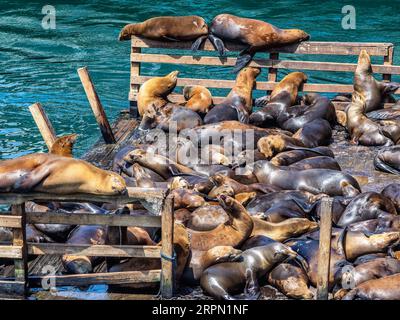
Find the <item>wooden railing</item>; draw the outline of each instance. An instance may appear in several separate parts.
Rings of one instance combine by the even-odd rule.
[[[258,58],[264,53],[258,53],[250,65],[268,69],[267,81],[262,81],[259,75],[255,89],[270,92],[279,81],[278,74],[279,70],[306,71],[348,72],[354,73],[357,63],[357,57],[363,48],[371,55],[382,58],[382,64],[373,64],[373,72],[381,75],[384,80],[390,81],[392,75],[400,75],[400,66],[393,66],[394,45],[389,43],[317,42],[310,41],[284,48],[267,50],[268,58]],[[201,51],[193,55],[190,50],[191,42],[164,42],[132,37],[131,46],[131,73],[129,99],[131,104],[131,112],[136,116],[137,95],[141,84],[152,77],[165,74],[153,74],[149,76],[141,75],[142,63],[172,64],[176,70],[181,70],[183,66],[192,66],[205,65],[215,67],[233,67],[236,61],[236,57],[218,57],[211,43],[207,39]],[[209,71],[210,79],[186,78],[178,77],[177,87],[188,85],[201,85],[211,88],[217,88],[228,89],[233,87],[234,80],[219,79]],[[348,84],[316,83],[305,83],[304,92],[333,93],[351,93],[354,85]],[[316,60],[319,55],[330,56],[347,55],[355,56],[354,63],[344,63],[320,61]],[[278,57],[280,53],[287,53],[295,55],[311,55],[314,61],[282,60]],[[179,103],[184,101],[182,94],[176,91],[169,96],[171,101]],[[240,45],[226,43],[228,50],[237,53],[246,47]],[[214,103],[220,103],[224,98],[220,96],[213,97]],[[156,49],[157,53],[151,52],[147,49]],[[335,102],[339,107],[343,102]]]
[[[173,196],[163,189],[128,188],[128,194],[119,196],[99,196],[82,194],[66,195],[40,193],[20,194],[0,193],[0,204],[11,204],[10,216],[4,213],[0,217],[0,227],[13,228],[13,240],[11,245],[0,245],[0,258],[14,259],[15,273],[14,279],[0,280],[0,293],[4,295],[26,295],[28,291],[28,285],[38,285],[46,276],[28,276],[27,255],[62,255],[66,254],[86,256],[138,258],[150,258],[173,257],[173,235],[174,229],[173,206]],[[36,223],[51,224],[88,225],[102,225],[120,227],[138,226],[145,227],[161,227],[162,246],[118,245],[75,245],[60,243],[27,243],[26,238],[26,224],[38,224]],[[117,284],[150,283],[160,282],[160,290],[163,297],[172,297],[174,288],[174,259],[161,259],[161,270],[117,272],[94,273],[90,274],[57,275],[53,276],[56,286],[79,286],[95,284]],[[93,202],[112,203],[118,205],[128,204],[140,200],[146,200],[158,202],[161,209],[159,216],[106,215],[85,213],[80,214],[48,212],[25,212],[25,202],[37,200],[44,201]]]

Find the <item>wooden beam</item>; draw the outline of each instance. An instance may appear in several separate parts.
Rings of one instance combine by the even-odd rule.
[[[9,280],[11,281],[0,280],[0,294],[6,296],[7,298],[11,298],[15,296],[19,296],[20,297],[25,295],[26,289],[26,283],[22,281],[15,281]],[[0,296],[0,301],[3,297]]]
[[[318,259],[318,268],[317,291],[317,300],[328,300],[329,278],[330,267],[331,245],[332,221],[332,199],[323,198],[321,203],[320,226],[319,252]]]
[[[87,97],[97,122],[100,128],[104,141],[108,144],[112,144],[116,143],[115,138],[108,120],[93,83],[88,72],[87,67],[83,67],[78,69],[78,73],[83,86]]]
[[[129,246],[107,245],[83,245],[73,244],[47,243],[28,243],[28,253],[34,255],[40,255],[49,254],[62,255],[66,254],[68,255],[104,257],[138,257],[159,258],[161,250],[160,246]]]
[[[139,76],[140,75],[141,63],[135,60],[133,56],[135,54],[140,54],[141,52],[141,48],[136,47],[132,47],[131,50],[131,75]],[[130,113],[133,118],[138,118],[139,116],[138,110],[137,103],[136,104],[131,106],[130,109]],[[133,92],[137,94],[139,92],[140,86],[141,85],[135,84],[131,86],[132,93]]]
[[[389,49],[388,47],[388,53],[384,58],[384,65],[387,66],[391,66],[393,65],[394,53],[394,47],[390,47]],[[384,81],[391,81],[391,74],[384,71],[382,76]]]
[[[161,216],[141,216],[119,215],[104,215],[100,214],[76,213],[64,213],[48,212],[44,213],[40,212],[27,212],[27,223],[34,224],[59,224],[82,225],[97,225],[120,226],[124,226],[157,227],[161,227]],[[0,219],[0,224],[2,223]]]
[[[56,136],[54,129],[51,123],[42,107],[40,103],[35,103],[29,107],[29,109],[36,124],[47,146],[48,150],[50,150],[57,137]]]
[[[162,264],[161,293],[163,297],[167,298],[171,298],[174,294],[175,282],[175,272],[176,258],[174,255],[174,248],[173,244],[174,240],[174,213],[173,215],[174,201],[173,197],[170,193],[166,198],[163,205],[162,212],[162,252],[161,258]]]
[[[22,259],[22,246],[18,245],[0,245],[0,258],[17,259]]]
[[[21,222],[22,218],[18,216],[4,215],[0,215],[0,227],[15,228],[21,228]]]

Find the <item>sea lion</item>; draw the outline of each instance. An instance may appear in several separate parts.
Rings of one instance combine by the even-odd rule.
[[[395,206],[396,209],[399,214],[400,212],[400,184],[398,183],[394,183],[387,185],[381,192],[381,194],[391,200]]]
[[[184,105],[185,107],[202,115],[206,114],[211,108],[213,104],[212,97],[211,93],[206,87],[197,85],[191,86],[185,86],[183,89],[183,95],[186,101]]]
[[[17,158],[0,162],[0,192],[28,192],[32,191],[41,192],[48,192],[62,194],[85,193],[103,195],[116,195],[126,193],[126,184],[123,178],[114,172],[102,170],[83,160],[76,159],[49,154],[35,153]]]
[[[72,150],[78,136],[77,134],[69,134],[71,135],[67,135],[57,138],[52,145],[50,149],[50,153],[53,154],[66,157],[72,157]]]
[[[241,52],[237,60],[234,70],[236,72],[240,70],[250,62],[256,52],[269,48],[282,47],[287,45],[299,43],[310,38],[308,34],[302,30],[296,29],[280,29],[268,23],[259,20],[244,18],[228,14],[218,14],[212,21],[209,28],[210,32],[209,38],[213,44],[215,48],[219,51],[220,55],[224,55],[225,50],[224,45],[221,39],[248,45],[246,49]]]
[[[285,295],[290,298],[299,299],[312,299],[314,296],[310,290],[308,286],[309,281],[307,275],[303,269],[297,266],[293,265],[289,263],[282,263],[277,266],[269,273],[268,277],[268,281],[271,285],[275,287]]]
[[[174,198],[174,209],[184,208],[193,209],[198,208],[206,204],[206,202],[204,198],[197,192],[193,190],[185,189],[175,189],[171,191],[171,193]]]
[[[366,113],[380,108],[383,100],[383,96],[388,95],[394,92],[398,89],[400,85],[396,83],[390,82],[379,82],[374,79],[372,70],[371,61],[370,57],[366,50],[361,50],[359,55],[357,67],[354,76],[354,91],[361,96],[365,104],[363,110]]]
[[[266,275],[273,267],[289,258],[297,258],[298,256],[294,251],[285,245],[278,242],[275,242],[264,246],[252,248],[242,252],[239,256],[234,258],[234,262],[225,262],[214,265],[206,269],[203,273],[200,280],[200,284],[202,288],[207,294],[212,296],[217,299],[221,299],[230,300],[234,299],[233,294],[244,292],[247,299],[257,298],[259,291],[258,281],[265,277]]]
[[[244,150],[237,155],[232,165],[234,168],[246,165],[254,162],[260,160],[267,160],[267,159],[264,154],[259,151],[256,149],[247,149],[249,150]]]
[[[288,166],[304,159],[319,156],[325,156],[329,157],[334,158],[334,155],[331,149],[327,147],[322,146],[320,147],[304,149],[299,149],[287,151],[282,152],[273,157],[270,162],[276,166]]]
[[[277,118],[278,123],[281,128],[289,131],[294,132],[304,127],[306,124],[318,119],[323,119],[327,120],[330,124],[334,125],[336,122],[336,113],[334,105],[331,102],[329,98],[322,96],[318,94],[309,94],[311,93],[305,95],[305,101],[308,106],[303,106],[293,107],[289,109],[290,118],[286,120],[286,115],[283,119],[280,117]]]
[[[264,97],[256,99],[254,107],[263,108],[251,114],[248,123],[261,127],[265,127],[277,124],[277,119],[280,118],[282,123],[289,115],[289,108],[296,102],[298,91],[302,89],[303,84],[307,82],[307,76],[301,72],[292,72],[284,77],[274,89],[271,94],[271,96],[267,101]]]
[[[355,91],[353,94],[353,99],[346,111],[347,115],[347,122],[346,126],[349,133],[351,137],[351,144],[359,144],[369,146],[379,146],[384,145],[386,146],[393,145],[393,143],[388,137],[384,135],[380,126],[376,123],[369,119],[364,115],[364,111],[366,107],[365,101],[363,97]]]
[[[286,167],[282,166],[281,167],[281,168],[286,169],[304,170],[311,169],[329,169],[341,171],[340,165],[338,163],[334,158],[326,156],[318,156],[316,157],[312,157],[301,160],[294,163]]]
[[[332,208],[331,206],[332,214],[332,221],[336,224],[342,215],[345,210],[347,206],[353,198],[351,197],[336,196],[332,197]],[[315,203],[314,208],[311,213],[313,217],[313,219],[319,220],[321,215],[322,205],[322,199],[318,199]]]
[[[306,148],[302,141],[294,137],[290,137],[285,135],[269,135],[258,140],[257,145],[259,151],[264,154],[267,159],[271,159],[275,155],[281,152],[288,150],[294,149],[299,147]]]
[[[395,106],[397,107],[380,109],[366,113],[366,115],[369,119],[376,120],[400,120],[400,110],[399,106]]]
[[[38,243],[49,243],[54,242],[54,240],[42,232],[37,229],[34,225],[28,224],[26,226],[26,240],[27,242]],[[11,239],[10,239],[11,241],[13,240]]]
[[[305,191],[314,194],[324,193],[330,196],[337,196],[344,195],[353,196],[361,192],[358,182],[349,174],[335,170],[323,169],[312,169],[300,171],[294,170],[283,170],[275,166],[268,161],[261,160],[254,164],[254,172],[259,182],[268,183],[276,186],[284,190],[292,190]]]
[[[202,17],[193,15],[191,16],[164,16],[151,18],[140,23],[126,25],[121,31],[119,35],[119,41],[131,39],[133,35],[155,40],[170,41],[185,41],[196,40],[192,46],[192,50],[197,50],[205,39],[207,38],[208,32],[208,25]]]
[[[240,249],[243,251],[256,247],[263,246],[274,242],[276,241],[266,236],[261,235],[257,235],[255,236],[250,236],[242,245]]]
[[[332,130],[330,125],[328,121],[324,119],[316,119],[312,121],[307,123],[291,137],[298,140],[306,147],[310,148],[314,148],[320,146],[326,146],[330,144],[332,137]]]
[[[384,277],[377,279],[373,279],[362,283],[345,295],[342,300],[353,300],[357,299],[368,300],[400,300],[400,273],[395,274]]]
[[[229,216],[221,206],[217,205],[210,205],[208,206],[203,206],[196,209],[191,213],[186,225],[189,229],[199,231],[209,231],[214,229],[220,225],[223,224],[229,220]]]
[[[400,146],[396,145],[396,146],[389,147],[378,150],[374,158],[374,167],[378,170],[398,175],[400,174]]]
[[[245,123],[248,123],[249,116],[252,111],[252,92],[255,86],[256,78],[261,72],[259,68],[247,67],[240,71],[236,78],[235,85],[222,103],[216,105],[208,112],[204,118],[204,123],[207,124],[218,123],[218,122],[231,120],[238,121]]]
[[[337,223],[337,226],[344,227],[353,223],[370,219],[375,219],[379,217],[379,215],[387,213],[395,215],[397,212],[395,207],[393,203],[387,198],[382,195],[375,192],[367,192],[358,195],[349,203]]]

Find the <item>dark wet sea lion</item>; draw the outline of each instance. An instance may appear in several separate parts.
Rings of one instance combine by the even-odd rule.
[[[251,124],[264,127],[277,124],[278,117],[282,122],[288,118],[290,107],[296,102],[298,91],[302,89],[303,84],[307,81],[307,76],[301,72],[292,72],[284,77],[274,89],[271,94],[271,97],[265,105],[265,97],[257,99],[254,106],[263,108],[251,114],[249,120]]]
[[[278,154],[271,159],[271,163],[277,166],[288,166],[304,159],[320,156],[325,156],[329,157],[334,158],[334,154],[330,148],[321,146],[321,147],[297,150],[293,150],[282,152]]]
[[[38,243],[50,243],[55,241],[44,233],[40,231],[33,225],[27,224],[26,227],[26,240],[27,242]]]
[[[71,158],[58,156],[50,154],[35,153],[10,160],[0,161],[0,192],[9,192],[13,191],[22,192],[28,192],[32,191],[65,194],[82,193],[108,195],[114,195],[121,194],[126,192],[126,184],[122,177],[113,172],[100,169],[85,161]]]
[[[216,105],[208,112],[204,118],[204,123],[208,124],[231,120],[238,121],[245,123],[248,123],[249,116],[252,111],[252,92],[255,86],[256,78],[261,72],[259,68],[250,67],[246,67],[239,72],[236,79],[235,85],[222,103]]]
[[[355,267],[357,266],[365,263],[379,258],[383,258],[387,257],[387,254],[385,253],[375,253],[373,254],[368,254],[357,257],[353,262],[353,266]]]
[[[284,190],[292,190],[305,191],[314,194],[324,193],[330,196],[350,195],[349,196],[358,194],[361,190],[357,181],[350,175],[346,173],[334,170],[324,169],[312,169],[300,171],[294,170],[283,170],[273,165],[268,161],[259,161],[254,164],[254,173],[259,181],[260,182],[272,184]]]
[[[348,204],[353,198],[351,197],[346,198],[342,196],[336,196],[331,198],[332,200],[332,222],[336,224],[338,220],[339,220],[346,208]],[[313,212],[312,210],[312,214],[316,219],[320,220],[321,211],[321,207],[322,199],[318,199],[315,203],[315,206]]]
[[[208,32],[208,25],[202,17],[193,15],[191,16],[167,16],[155,17],[144,21],[144,22],[126,25],[121,31],[119,35],[119,40],[129,40],[133,35],[155,40],[168,41],[185,41],[196,40],[193,45],[193,49],[198,49],[203,41],[207,38]]]
[[[209,38],[221,55],[223,55],[225,50],[221,39],[224,40],[248,45],[248,48],[241,52],[237,60],[234,70],[236,72],[241,69],[249,63],[256,52],[264,50],[268,48],[280,47],[301,42],[309,39],[310,37],[307,33],[302,30],[296,29],[280,29],[268,23],[259,20],[244,18],[228,14],[219,14],[212,21],[209,28],[210,32]]]
[[[275,287],[285,295],[290,298],[299,299],[312,299],[314,295],[313,294],[308,287],[309,280],[307,275],[303,269],[299,267],[289,263],[282,263],[277,266],[269,273],[268,278],[268,282]]]
[[[186,101],[184,105],[185,107],[202,115],[205,114],[212,108],[213,102],[211,93],[206,87],[197,85],[191,86],[185,86],[183,89],[183,95]]]
[[[273,267],[289,258],[295,258],[299,256],[290,248],[278,242],[275,242],[264,246],[252,248],[245,251],[233,260],[236,262],[225,262],[214,265],[206,269],[203,273],[200,280],[200,285],[205,292],[217,299],[222,299],[229,300],[234,299],[233,295],[244,291],[246,298],[256,298],[259,292],[259,288],[258,281],[264,277]]]
[[[290,108],[289,112],[292,117],[284,121],[278,117],[278,123],[281,128],[289,131],[294,132],[302,128],[307,124],[317,119],[323,119],[327,120],[330,124],[334,125],[336,122],[336,113],[335,108],[331,102],[329,98],[322,96],[318,94],[305,94],[305,101],[308,106],[301,106]]]
[[[381,194],[391,200],[395,206],[398,213],[400,213],[400,184],[398,183],[393,183],[388,185],[382,190]]]
[[[69,134],[71,135],[67,135],[57,138],[52,145],[50,149],[50,153],[53,154],[66,157],[72,157],[72,150],[78,136],[77,134]]]
[[[400,275],[398,272],[397,274],[391,275],[381,278],[377,279],[373,279],[362,283],[358,286],[345,295],[342,300],[353,300],[357,299],[368,300],[400,300]]]
[[[266,236],[261,235],[257,235],[255,236],[251,236],[242,244],[241,249],[243,251],[256,247],[263,246],[274,242],[276,241]]]
[[[332,137],[332,131],[331,126],[327,120],[323,119],[317,119],[307,123],[292,136],[294,139],[298,139],[304,146],[310,148],[314,148],[320,146],[326,146],[330,144]]]
[[[374,159],[374,165],[376,169],[386,172],[398,175],[400,174],[400,146],[396,144],[396,146],[389,147],[378,150],[376,155]]]
[[[335,159],[327,156],[315,156],[317,157],[312,157],[301,160],[294,163],[287,167],[285,168],[290,169],[302,170],[313,169],[328,169],[341,171],[340,165],[338,163]],[[282,167],[280,168],[284,168],[286,167]]]
[[[382,195],[375,192],[367,192],[356,196],[347,206],[337,223],[338,226],[343,227],[353,223],[370,219],[375,219],[379,217],[382,213],[397,214],[396,208],[392,202],[387,198]]]

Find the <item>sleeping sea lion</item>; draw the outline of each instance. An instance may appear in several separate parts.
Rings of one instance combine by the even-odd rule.
[[[398,183],[394,183],[387,185],[381,192],[381,194],[391,200],[395,206],[398,213],[400,213],[400,184]]]
[[[312,157],[301,160],[294,163],[287,167],[281,166],[281,168],[286,169],[284,168],[291,169],[299,170],[316,169],[329,169],[341,171],[340,165],[338,163],[334,158],[326,156],[319,156],[315,157]]]
[[[273,164],[277,166],[288,166],[304,159],[319,156],[325,156],[329,157],[334,158],[334,155],[331,149],[327,147],[322,146],[320,147],[303,149],[299,149],[282,152],[273,157],[270,161]]]
[[[206,114],[212,107],[213,103],[211,93],[206,87],[197,85],[191,86],[185,86],[183,89],[183,95],[186,101],[184,105],[185,107],[202,115]]]
[[[288,150],[299,148],[304,148],[306,147],[300,139],[294,137],[290,137],[285,135],[270,135],[260,139],[257,143],[257,147],[260,152],[264,154],[267,159],[271,159],[275,155],[281,152]]]
[[[293,139],[297,139],[306,147],[310,148],[314,148],[320,146],[326,146],[330,144],[332,137],[332,131],[330,123],[324,119],[316,119],[312,121],[307,123],[292,136]]]
[[[374,167],[378,170],[389,173],[399,175],[400,173],[400,146],[396,145],[378,150],[374,158]]]

